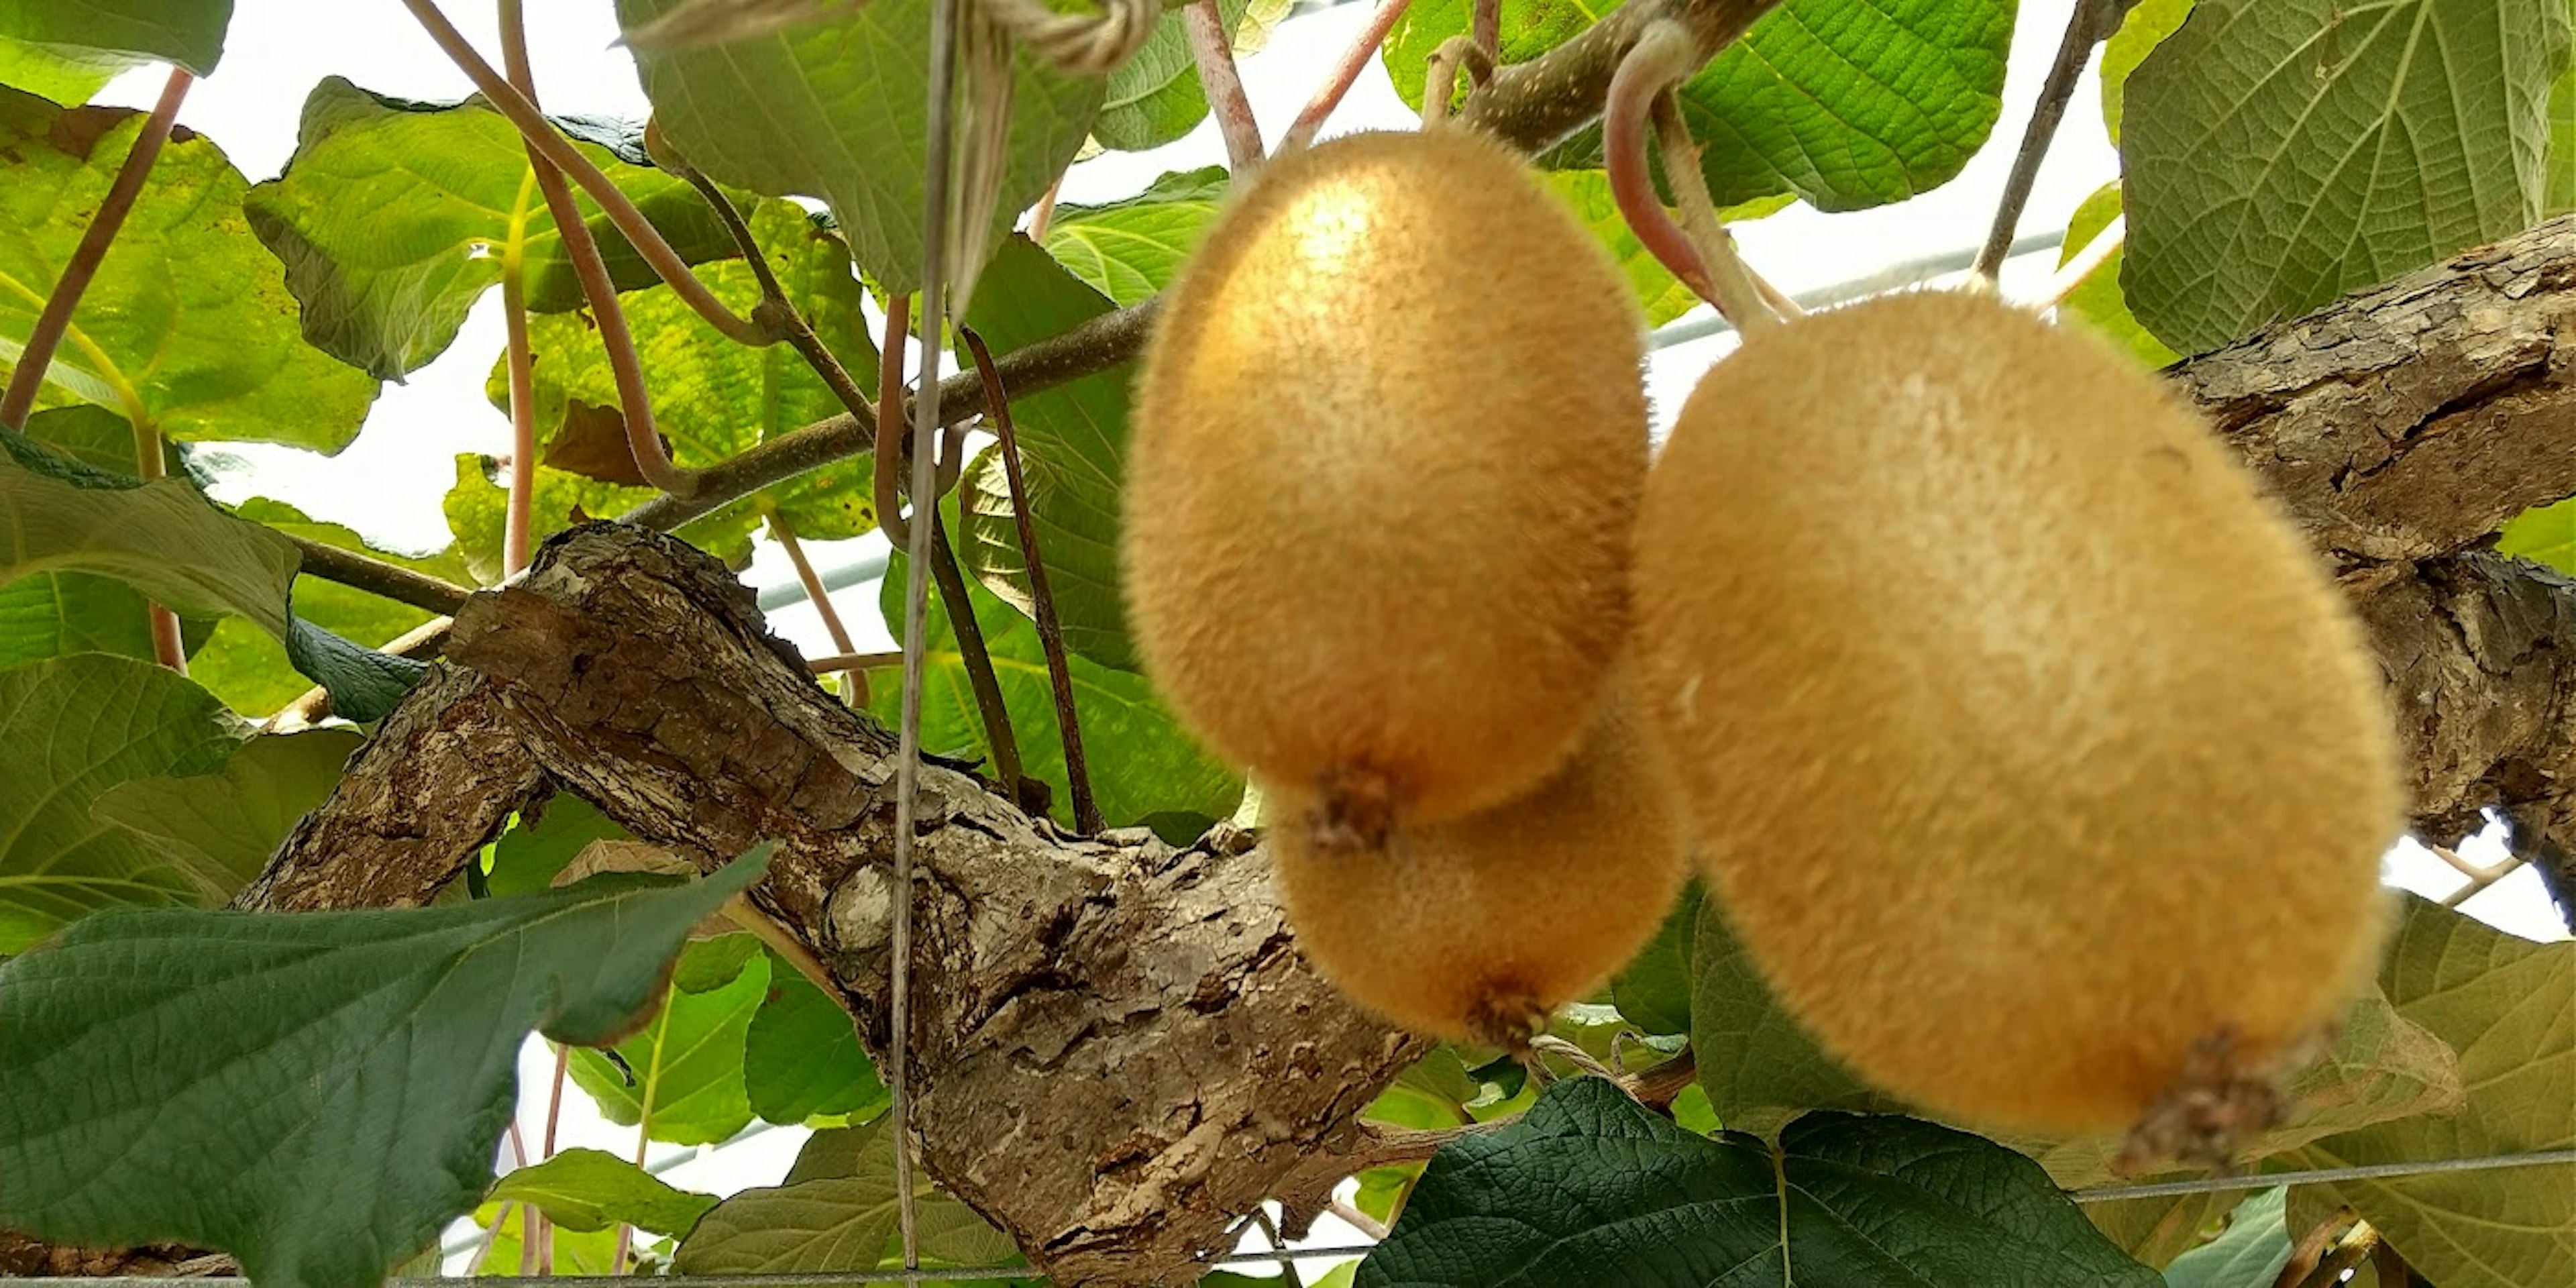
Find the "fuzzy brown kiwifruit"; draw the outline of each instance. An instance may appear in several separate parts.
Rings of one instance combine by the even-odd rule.
[[[1629,288],[1587,229],[1503,145],[1468,130],[1348,136],[1275,161],[1220,217],[1168,293],[1139,380],[1122,514],[1123,585],[1145,671],[1189,728],[1218,754],[1314,804],[1311,822],[1327,842],[1371,845],[1397,822],[1451,819],[1522,793],[1571,752],[1627,628],[1625,556],[1646,464],[1641,322]]]
[[[1278,828],[1266,841],[1299,948],[1313,965],[1361,1006],[1418,1032],[1523,1048],[1555,1008],[1596,989],[1652,937],[1688,875],[1682,816],[1667,773],[1631,717],[1626,693],[1615,691],[1578,751],[1550,777],[1519,798],[1451,822],[1399,826],[1374,852],[1318,847],[1305,827]]]
[[[1782,1002],[1856,1073],[1931,1110],[1977,1126],[2070,1134],[2135,1130],[2144,1154],[2212,1155],[2273,1118],[2275,1082],[2333,1026],[2374,962],[2383,934],[2379,858],[2402,828],[2393,718],[2354,617],[2306,542],[2211,431],[2149,376],[2098,344],[1985,295],[1926,293],[1879,299],[1756,335],[1696,387],[1647,486],[1634,573],[1644,705],[1682,783],[1713,888]]]

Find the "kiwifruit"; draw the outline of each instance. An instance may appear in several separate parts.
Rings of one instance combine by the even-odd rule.
[[[1140,375],[1123,501],[1123,584],[1139,656],[1159,692],[1212,751],[1313,802],[1326,833],[1372,844],[1395,819],[1453,819],[1526,790],[1572,751],[1626,630],[1625,556],[1647,459],[1641,321],[1628,287],[1590,233],[1503,145],[1467,130],[1347,136],[1275,161],[1216,221],[1169,291]]]
[[[1697,385],[1647,486],[1634,569],[1644,706],[1672,759],[1715,891],[1782,1003],[1859,1075],[1930,1110],[1975,1126],[2071,1134],[2139,1129],[2148,1154],[2193,1153],[2270,1120],[2275,1079],[2333,1025],[2380,945],[2379,862],[2402,825],[2393,718],[2353,617],[2315,555],[2238,460],[2155,380],[2098,344],[1986,295],[1919,293],[1875,300],[1755,335]]]
[[[1266,840],[1298,945],[1313,965],[1361,1006],[1418,1032],[1523,1047],[1555,1007],[1593,991],[1652,937],[1687,875],[1684,830],[1669,778],[1630,714],[1630,698],[1616,686],[1580,747],[1553,775],[1519,798],[1446,823],[1399,825],[1373,853],[1317,847],[1310,829],[1279,828]]]

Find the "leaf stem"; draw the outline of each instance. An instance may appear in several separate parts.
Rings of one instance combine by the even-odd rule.
[[[1474,0],[1471,24],[1472,48],[1482,55],[1481,62],[1469,62],[1474,85],[1480,88],[1492,78],[1500,58],[1500,0]]]
[[[528,147],[577,182],[662,279],[697,313],[729,338],[748,345],[763,346],[775,339],[755,321],[736,314],[706,287],[631,200],[548,121],[532,99],[491,67],[438,9],[434,0],[401,0],[420,25],[498,111],[518,127]],[[575,207],[569,207],[572,217],[568,222],[558,209],[569,252],[573,227],[582,227],[585,242],[590,240]]]
[[[1991,282],[1998,277],[2034,188],[2037,176],[2094,47],[2115,30],[2125,5],[2118,0],[2076,0],[2060,45],[2041,88],[1984,243],[1971,269],[1975,274]]]
[[[951,543],[935,506],[924,510],[931,527],[931,567],[976,704],[987,743],[992,748],[995,776],[1006,795],[1025,810],[1039,812],[1033,804],[1016,736],[980,624]]]
[[[987,392],[988,420],[997,434],[997,450],[1005,470],[1014,525],[1029,578],[1033,616],[1039,632],[1049,674],[1077,828],[1085,834],[1098,834],[1105,826],[1090,783],[1062,627],[1041,556],[1007,393],[987,346],[971,328],[959,326],[959,333],[971,354]]]
[[[1675,94],[1668,88],[1654,96],[1651,111],[1668,182],[1681,206],[1683,228],[1700,252],[1721,307],[1747,336],[1772,328],[1782,320],[1781,305],[1794,315],[1797,307],[1746,265],[1712,201],[1700,163],[1700,151],[1686,129]]]
[[[900,652],[847,653],[826,657],[806,659],[809,673],[822,674],[838,671],[867,670],[901,665],[903,656]]]
[[[527,109],[537,128],[519,120],[531,172],[557,226],[565,254],[583,288],[613,376],[629,446],[638,473],[649,485],[671,495],[688,496],[696,490],[696,475],[673,464],[655,428],[648,391],[633,339],[602,256],[554,157],[558,149],[580,167],[589,164],[546,123],[536,107],[518,0],[499,0],[504,56],[511,78],[502,82],[437,10],[432,0],[403,0],[427,30],[497,105],[504,96]],[[703,293],[704,287],[682,266],[680,272]],[[613,194],[616,190],[600,175],[599,182]],[[685,298],[690,293],[673,282],[673,288]]]
[[[830,601],[829,592],[803,551],[790,521],[772,505],[766,515],[771,534],[783,548],[817,611],[839,656],[848,656],[857,653],[851,637]],[[864,671],[853,668],[843,671],[843,699],[848,705],[865,706],[868,700]]]
[[[1308,146],[1326,120],[1351,89],[1363,69],[1382,46],[1393,26],[1408,10],[1411,0],[1383,0],[1294,122],[1282,141],[1279,150],[1283,153]]]
[[[533,358],[529,336],[524,277],[524,240],[529,199],[534,193],[533,171],[524,176],[512,212],[502,266],[503,307],[507,337],[505,351],[509,413],[512,425],[513,449],[505,528],[503,565],[505,574],[515,574],[526,567],[532,554],[533,494],[539,462],[534,423]]]
[[[880,347],[880,385],[874,420],[873,501],[878,526],[896,548],[909,548],[909,528],[902,513],[899,483],[901,463],[908,458],[903,439],[905,403],[903,384],[903,369],[910,329],[911,295],[897,293],[887,300],[885,332]]]
[[[1243,87],[1228,34],[1216,0],[1193,0],[1182,9],[1182,21],[1211,113],[1218,122],[1227,149],[1232,177],[1239,181],[1249,176],[1264,160],[1265,149],[1258,124]]]

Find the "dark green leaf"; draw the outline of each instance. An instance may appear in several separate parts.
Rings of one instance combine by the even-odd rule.
[[[766,1121],[783,1124],[799,1123],[818,1115],[869,1115],[890,1103],[890,1095],[858,1042],[851,1014],[800,973],[773,957],[770,961],[772,988],[749,1024],[743,1074],[751,1109]]]
[[[1691,1031],[1692,972],[1691,957],[1703,892],[1696,879],[1688,884],[1656,935],[1612,981],[1613,1000],[1622,1016],[1652,1034],[1685,1034]]]
[[[1060,205],[1048,229],[1044,249],[1067,271],[1120,306],[1134,305],[1167,287],[1183,259],[1197,243],[1224,200],[1230,177],[1221,167],[1163,174],[1140,194],[1100,206]]]
[[[2549,95],[2568,58],[2570,14],[2565,0],[2201,0],[2181,26],[2147,56],[2127,82],[2123,153],[2130,236],[2122,283],[2138,320],[2178,352],[2200,353],[2466,247],[2520,231],[2537,220],[2544,193]]]
[[[533,819],[524,811],[493,846],[489,868],[489,888],[494,895],[543,890],[592,840],[630,839],[626,831],[584,800],[561,792],[548,799]]]
[[[172,439],[268,440],[333,453],[353,438],[377,390],[377,382],[302,343],[297,308],[276,262],[251,234],[238,213],[246,184],[213,143],[190,133],[170,140],[73,317],[71,329],[47,373],[46,400],[92,402],[153,425]],[[0,189],[8,193],[15,235],[0,240],[0,273],[21,288],[0,293],[0,346],[14,356],[132,144],[144,114],[123,109],[62,107],[14,90],[0,89]]]
[[[103,69],[116,70],[156,61],[172,62],[201,77],[211,74],[217,66],[233,8],[232,0],[12,0],[0,9],[0,42],[38,46],[58,56],[79,56]]]
[[[1928,1284],[1949,1288],[2051,1288],[2071,1284],[2116,1288],[2159,1288],[2160,1279],[2107,1244],[2035,1163],[1975,1137],[1912,1119],[1815,1112],[1787,1126],[1776,1147],[1740,1131],[1704,1139],[1654,1115],[1604,1079],[1581,1076],[1552,1086],[1522,1120],[1453,1142],[1433,1158],[1392,1235],[1369,1255],[1355,1281],[1363,1288],[1682,1283],[1711,1286]]]
[[[447,349],[473,302],[501,279],[515,251],[526,275],[530,308],[551,313],[584,303],[548,208],[530,180],[524,148],[516,128],[478,97],[459,104],[425,104],[376,95],[334,75],[318,82],[305,101],[296,153],[281,176],[252,188],[243,204],[252,228],[286,266],[288,286],[303,306],[302,333],[318,348],[384,379],[400,379]],[[679,179],[593,142],[575,144],[637,205],[685,261],[693,263],[736,254],[735,245],[695,190]],[[657,283],[654,271],[577,186],[576,199],[620,290]]]
[[[0,1223],[48,1239],[102,1246],[173,1240],[231,1250],[256,1282],[281,1288],[360,1288],[431,1241],[445,1221],[473,1207],[489,1177],[493,1146],[511,1112],[518,1050],[531,1027],[570,1042],[599,1042],[624,1029],[659,992],[664,965],[692,925],[762,873],[764,849],[693,885],[615,876],[548,893],[426,909],[262,915],[186,910],[121,910],[81,921],[52,945],[0,966],[0,1173]]]
[[[751,1274],[870,1270],[900,1262],[897,1203],[892,1150],[897,1136],[881,1119],[866,1126],[818,1131],[807,1143],[783,1186],[746,1190],[716,1206],[682,1242],[673,1267],[683,1274]],[[962,1204],[931,1189],[926,1175],[916,1168],[916,1226],[922,1263],[931,1267],[1009,1264],[1018,1254],[1012,1243]]]
[[[676,148],[711,176],[769,196],[816,196],[829,203],[867,276],[891,293],[916,291],[921,260],[930,0],[873,0],[845,17],[707,48],[638,54],[638,68],[659,125]],[[1017,49],[1006,161],[993,232],[997,240],[1071,162],[1104,98],[1101,78],[1055,71],[1025,47]],[[673,8],[681,0],[618,0],[619,21],[631,31]],[[972,277],[975,266],[950,263],[951,285]]]
[[[2316,1141],[2284,1161],[2315,1168],[2480,1157],[2576,1147],[2576,946],[2576,942],[2534,944],[2424,901],[2411,899],[2382,971],[2381,985],[2399,1013],[2456,1049],[2467,1101],[2463,1112],[2390,1121]],[[2576,1164],[2335,1183],[2318,1195],[2351,1205],[2385,1234],[2415,1268],[2443,1288],[2515,1288],[2576,1280]]]
[[[98,794],[90,810],[94,818],[121,828],[198,876],[214,898],[228,897],[258,875],[296,822],[326,799],[364,739],[348,729],[318,729],[292,735],[254,737],[237,748],[218,772],[181,777],[165,776],[129,780]]]
[[[1124,365],[1041,392],[1010,398],[1037,537],[1068,649],[1105,666],[1131,671],[1135,665],[1119,588],[1117,553],[1119,496],[1128,432],[1132,365]],[[1014,236],[996,253],[968,319],[996,355],[1054,335],[1110,310],[1110,304],[1023,237]],[[1010,492],[997,456],[989,451],[975,463],[976,506],[957,545],[959,559],[975,576],[1025,614],[1033,604],[1009,504]]]
[[[677,1189],[626,1160],[598,1150],[574,1148],[503,1176],[486,1197],[488,1202],[517,1201],[536,1203],[558,1226],[577,1231],[600,1231],[623,1221],[648,1231],[681,1235],[719,1201],[716,1196]]]
[[[2214,1241],[2179,1255],[2164,1272],[2168,1288],[2270,1288],[2292,1255],[2291,1235],[2284,1225],[2283,1210],[2287,1190],[2275,1188],[2247,1199],[2231,1216],[2226,1230]]]
[[[335,715],[355,722],[370,723],[385,718],[428,672],[425,663],[367,648],[298,617],[291,619],[285,645],[287,656],[296,671],[329,691]]]
[[[144,661],[94,654],[75,654],[0,671],[0,837],[0,955],[15,953],[84,915],[122,904],[180,904],[210,901],[226,893],[198,869],[91,813],[97,796],[118,784],[160,776],[208,773],[221,768],[244,732],[212,696],[174,673]]]
[[[1071,677],[1091,780],[1108,826],[1125,826],[1154,813],[1184,810],[1229,817],[1240,799],[1242,780],[1198,747],[1158,701],[1142,676],[1071,656]],[[1027,772],[1052,784],[1056,816],[1070,822],[1070,797],[1041,642],[1033,621],[971,581],[969,586]],[[990,759],[972,691],[939,597],[933,593],[927,604],[922,746],[938,754]],[[899,631],[906,565],[898,556],[886,576],[880,605],[890,629]],[[901,697],[897,685],[879,685],[871,706],[878,718],[893,725]]]
[[[1175,142],[1190,132],[1207,114],[1205,95],[1187,39],[1179,7],[1168,7],[1141,49],[1107,74],[1105,98],[1090,133],[1104,148],[1140,152]],[[1269,29],[1290,11],[1289,0],[1220,0],[1220,11],[1238,56],[1256,51],[1266,39]]]
[[[760,954],[761,946],[757,936],[747,933],[730,933],[696,940],[676,963],[671,983],[674,989],[688,993],[705,993],[719,989],[735,981],[753,957]]]
[[[604,1116],[620,1125],[643,1125],[648,1138],[688,1145],[722,1142],[743,1129],[752,1118],[743,1087],[744,1036],[753,1014],[768,990],[769,973],[765,956],[753,955],[730,983],[698,994],[674,989],[648,1024],[615,1046],[637,1081],[629,1087],[625,1074],[593,1050],[573,1052],[571,1075],[597,1102]],[[685,950],[677,969],[686,969],[691,956],[732,952],[730,947],[710,947],[719,941],[698,941]]]

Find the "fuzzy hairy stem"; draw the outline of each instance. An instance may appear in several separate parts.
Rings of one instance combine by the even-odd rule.
[[[1183,23],[1211,115],[1218,121],[1228,154],[1231,173],[1237,181],[1248,177],[1264,160],[1265,150],[1258,123],[1245,93],[1228,34],[1216,0],[1192,0],[1182,11]]]

